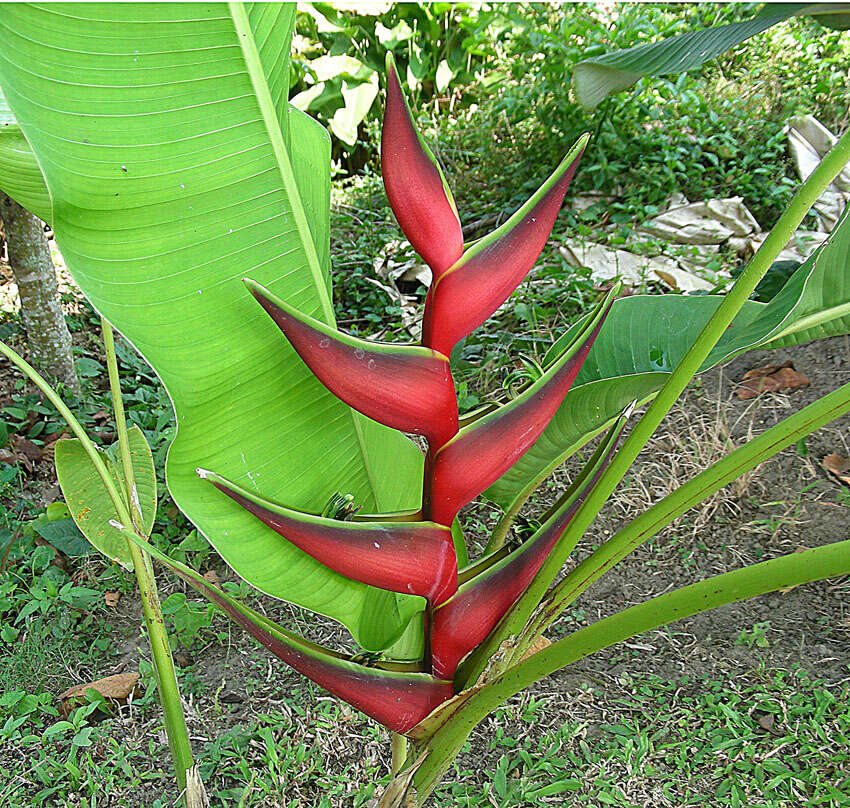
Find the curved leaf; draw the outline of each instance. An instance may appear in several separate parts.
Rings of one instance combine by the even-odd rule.
[[[114,506],[91,460],[78,439],[62,439],[55,444],[55,465],[60,487],[74,522],[92,545],[107,557],[131,570],[132,562],[127,541],[126,532],[115,528],[109,523],[117,518]],[[157,506],[157,486],[153,458],[147,440],[139,427],[132,425],[128,431],[130,450],[139,505],[143,521],[141,528],[146,536],[150,535],[154,523]],[[105,463],[117,485],[119,491],[125,490],[120,460],[109,451],[103,453]]]
[[[0,189],[26,209],[44,221],[50,223],[52,216],[52,205],[44,179],[34,155],[0,88]]]
[[[642,77],[684,72],[695,68],[775,24],[800,12],[807,4],[782,4],[769,5],[753,19],[669,37],[660,41],[606,54],[579,62],[575,67],[572,80],[577,100],[587,111],[595,108],[608,94],[628,88]]]
[[[408,439],[353,412],[320,385],[287,346],[268,352],[280,335],[239,280],[248,274],[302,311],[332,324],[333,316],[327,275],[329,138],[322,128],[288,105],[288,46],[295,6],[283,4],[108,4],[4,5],[0,27],[0,85],[41,166],[54,203],[53,228],[67,265],[92,304],[137,348],[160,376],[176,408],[178,432],[167,459],[167,481],[175,501],[236,571],[258,589],[342,621],[364,647],[382,648],[397,638],[422,601],[374,589],[330,572],[198,479],[195,466],[212,467],[248,488],[310,511],[337,490],[352,494],[367,510],[386,511],[417,507],[422,456]]]
[[[644,401],[653,397],[719,304],[718,296],[662,295],[624,298],[616,302],[565,401],[540,438],[510,470],[484,493],[507,510],[517,498],[526,497],[547,474],[607,425],[630,399]],[[850,332],[850,213],[847,209],[823,245],[800,266],[777,295],[767,305],[749,300],[702,367],[703,371],[752,348],[775,348]],[[576,323],[550,350],[545,362],[552,362],[584,322]]]

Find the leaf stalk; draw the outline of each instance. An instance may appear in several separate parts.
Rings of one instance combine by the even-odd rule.
[[[194,764],[177,678],[163,617],[150,557],[136,543],[127,540],[139,589],[152,655],[165,727],[178,784],[181,791],[187,789],[187,772]],[[101,328],[125,486],[126,503],[130,518],[127,528],[144,539],[142,528],[143,522],[135,480],[117,362],[113,329],[106,319],[101,318]]]
[[[798,190],[789,206],[779,219],[750,262],[671,374],[576,515],[559,546],[555,548],[537,575],[502,623],[481,648],[475,666],[469,671],[467,681],[474,681],[504,640],[521,633],[552,582],[580,538],[585,533],[656,429],[703,363],[781,251],[791,238],[813,204],[850,160],[850,130],[842,136]]]

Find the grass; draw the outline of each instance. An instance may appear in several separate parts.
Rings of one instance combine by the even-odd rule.
[[[460,784],[475,776],[471,769],[456,768],[458,783],[440,791],[444,804],[518,806],[548,804],[554,796],[561,805],[754,806],[845,805],[850,777],[850,750],[846,745],[850,716],[846,696],[848,687],[826,688],[803,672],[755,671],[731,681],[693,680],[665,681],[653,676],[620,677],[612,694],[600,695],[595,687],[584,686],[566,695],[540,699],[528,694],[517,704],[495,715],[482,731],[487,735],[487,756],[498,761],[490,789],[472,790]],[[566,709],[570,718],[562,724],[561,710]],[[552,725],[540,736],[539,723]]]
[[[725,680],[687,678],[670,681],[651,675],[619,676],[602,689],[586,681],[541,693],[526,693],[491,716],[476,733],[474,748],[469,742],[435,796],[435,804],[472,808],[548,805],[583,806],[758,806],[764,808],[847,805],[850,783],[850,686],[820,682],[803,671],[759,669]],[[279,691],[247,714],[239,705],[217,704],[230,728],[198,745],[204,777],[214,805],[224,808],[329,808],[366,806],[386,779],[386,739],[359,715],[307,687]],[[7,695],[0,703],[0,803],[9,808],[136,806],[139,793],[161,794],[169,775],[150,762],[164,763],[153,728],[156,724],[154,703],[136,704],[100,725],[88,723],[96,705],[81,706],[58,728],[46,703],[13,704]],[[169,799],[153,798],[144,805],[158,808],[173,804]],[[214,709],[208,693],[203,709]]]

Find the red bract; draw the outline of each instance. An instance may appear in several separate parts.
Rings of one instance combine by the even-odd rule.
[[[626,420],[621,418],[600,451],[590,462],[584,473],[556,506],[549,517],[535,534],[518,548],[505,557],[497,557],[489,568],[482,562],[483,570],[460,586],[456,594],[434,611],[431,636],[433,673],[440,678],[452,678],[461,660],[483,641],[524,591],[544,562],[589,492],[598,480],[612,455]]]
[[[426,300],[422,338],[423,344],[448,356],[457,342],[481,325],[511,294],[533,266],[543,248],[555,222],[565,194],[587,141],[586,137],[580,139],[545,183],[503,226],[473,244],[447,272],[433,281]]]
[[[198,470],[199,475],[206,479],[279,534],[317,560],[335,571],[352,579],[387,590],[426,597],[435,605],[439,605],[457,590],[457,565],[450,528],[428,522],[348,522],[295,511],[266,500],[211,472]]]
[[[427,348],[369,342],[346,335],[298,311],[252,281],[246,279],[245,284],[283,332],[303,361],[327,388],[351,407],[383,424],[400,430],[424,435],[432,446],[440,446],[457,432],[457,401],[447,358]]]
[[[384,117],[381,144],[381,166],[384,185],[390,204],[403,232],[414,248],[432,269],[435,279],[449,268],[461,255],[463,248],[462,230],[451,192],[440,167],[427,145],[422,141],[413,123],[391,54],[387,53],[387,99]]]
[[[260,643],[280,659],[334,695],[346,701],[396,733],[407,733],[436,708],[454,695],[451,681],[438,679],[426,673],[383,670],[376,667],[368,667],[340,654],[329,651],[285,629],[240,603],[186,566],[175,561],[142,540],[134,540],[216,605]]]
[[[460,222],[440,168],[416,132],[390,57],[388,64],[387,106],[382,137],[382,170],[389,201],[406,236],[435,272],[426,301],[422,345],[382,344],[355,338],[302,313],[250,280],[246,285],[320,382],[354,409],[386,425],[428,438],[420,511],[412,515],[380,514],[348,521],[295,511],[248,491],[211,472],[202,472],[217,488],[293,544],[329,568],[356,581],[390,591],[426,598],[424,656],[419,667],[436,675],[379,671],[323,650],[283,630],[217,592],[208,595],[281,659],[395,731],[406,732],[453,693],[452,679],[461,660],[486,639],[533,579],[606,464],[623,424],[617,425],[574,485],[534,537],[512,552],[503,549],[464,569],[465,582],[458,588],[457,553],[450,528],[460,509],[503,475],[537,440],[563,402],[604,323],[617,288],[575,329],[571,342],[533,383],[508,403],[482,414],[459,430],[457,401],[448,357],[455,344],[483,322],[507,298],[533,266],[553,226],[588,137],[582,137],[547,181],[504,225],[463,252]]]
[[[508,404],[472,423],[437,451],[430,466],[430,478],[424,503],[427,515],[438,523],[450,525],[458,511],[504,474],[535,442],[551,419],[567,394],[591,347],[613,302],[613,296],[609,296],[605,303],[579,334],[574,342],[546,372],[543,376]]]

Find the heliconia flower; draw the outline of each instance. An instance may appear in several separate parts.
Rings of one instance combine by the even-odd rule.
[[[536,441],[560,406],[588,354],[618,291],[613,288],[595,314],[590,317],[573,342],[542,376],[508,404],[470,424],[437,451],[426,469],[426,487],[423,503],[427,517],[440,524],[449,525],[461,508],[477,496],[509,469]]]
[[[538,439],[563,402],[602,327],[620,286],[616,285],[597,309],[567,334],[547,369],[532,365],[532,380],[509,404],[485,406],[460,421],[449,357],[456,343],[482,324],[510,295],[533,266],[549,236],[589,136],[582,136],[543,185],[506,223],[464,251],[461,224],[441,168],[417,132],[390,54],[387,58],[387,99],[381,142],[382,174],[389,202],[407,239],[433,270],[433,282],[426,298],[421,346],[377,343],[356,338],[301,312],[250,279],[245,284],[319,382],[349,406],[381,424],[427,438],[421,508],[390,514],[359,515],[350,495],[334,494],[319,515],[284,507],[209,471],[198,470],[200,475],[283,538],[334,572],[372,587],[425,598],[423,658],[412,665],[378,661],[372,666],[324,649],[272,623],[135,536],[128,537],[168,565],[286,663],[394,731],[414,736],[423,731],[423,719],[454,696],[453,680],[460,662],[486,639],[536,575],[606,466],[624,425],[624,414],[570,489],[530,539],[514,550],[504,547],[469,566],[459,511],[512,467]]]
[[[577,142],[552,174],[534,195],[501,226],[469,247],[454,265],[439,277],[435,277],[427,296],[423,321],[422,344],[449,356],[455,344],[482,324],[510,295],[531,269],[542,251],[556,220],[565,195],[589,137],[585,134]]]
[[[430,349],[416,346],[369,342],[345,334],[295,309],[252,280],[245,279],[246,284],[254,296],[283,332],[301,358],[323,385],[348,405],[378,422],[406,432],[425,435],[432,447],[441,446],[457,432],[458,416],[456,395],[447,357]]]
[[[387,80],[387,96],[381,139],[381,167],[383,180],[389,203],[402,230],[414,249],[432,269],[435,280],[461,256],[463,248],[463,235],[453,197],[438,162],[415,128],[395,67],[392,55],[389,51],[386,58]]]
[[[382,589],[425,597],[434,605],[439,605],[457,590],[457,564],[450,528],[430,522],[350,522],[303,513],[264,499],[209,471],[199,469],[198,473],[283,537],[318,561],[344,576]]]
[[[431,628],[432,663],[434,675],[443,678],[452,678],[461,660],[484,640],[525,590],[540,568],[609,462],[625,425],[630,408],[612,428],[577,480],[551,511],[538,531],[519,547],[507,555],[497,552],[495,562],[459,587],[455,595],[433,612]]]
[[[192,569],[172,559],[128,530],[129,539],[171,569],[205,597],[214,603],[234,621],[277,657],[314,682],[368,715],[392,731],[403,734],[408,732],[436,708],[454,695],[452,681],[438,679],[430,674],[389,670],[362,665],[349,658],[308,641],[276,624],[238,601],[210,583]]]

